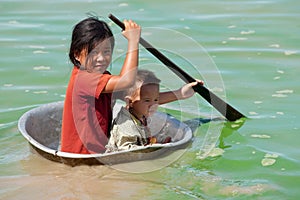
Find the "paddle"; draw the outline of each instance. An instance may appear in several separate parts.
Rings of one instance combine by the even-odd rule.
[[[213,106],[224,116],[230,121],[235,121],[245,116],[241,113],[225,102],[204,86],[200,84],[197,84],[197,85],[193,87],[194,91],[201,95],[203,98]],[[184,81],[187,83],[195,82],[196,80],[180,68],[174,63],[170,60],[141,37],[139,43],[163,63],[178,76]],[[125,25],[117,18],[113,15],[109,13],[109,18],[120,27],[121,27],[123,31],[125,29]]]

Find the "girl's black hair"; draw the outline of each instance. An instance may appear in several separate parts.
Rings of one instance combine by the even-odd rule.
[[[81,63],[74,56],[79,55],[82,50],[86,48],[87,49],[87,53],[90,53],[93,49],[98,44],[106,39],[109,39],[111,43],[111,47],[113,51],[115,41],[112,32],[106,22],[100,20],[95,17],[90,17],[81,21],[76,25],[75,26],[72,33],[72,39],[70,47],[69,56],[69,57],[71,61],[75,66],[80,67]]]

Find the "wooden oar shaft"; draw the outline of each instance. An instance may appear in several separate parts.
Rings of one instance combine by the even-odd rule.
[[[201,84],[198,84],[192,88],[199,94],[208,102],[213,106],[224,116],[230,121],[234,121],[241,118],[246,116],[241,113],[225,102]],[[184,81],[184,82],[188,83],[195,82],[196,80],[184,71],[159,51],[141,37],[139,43],[163,63],[172,71]],[[117,18],[113,15],[109,13],[109,18],[125,31],[125,25]]]

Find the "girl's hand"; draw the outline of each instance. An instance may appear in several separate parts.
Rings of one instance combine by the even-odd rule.
[[[196,82],[189,83],[185,85],[178,90],[177,89],[177,93],[176,95],[179,100],[181,100],[189,98],[193,96],[195,92],[194,91],[193,86],[197,86],[195,85],[199,84],[203,85],[205,83],[201,80],[197,80]]]
[[[124,20],[123,22],[125,26],[125,30],[122,33],[125,38],[127,38],[128,41],[132,42],[139,43],[141,32],[141,27],[133,21],[131,20]]]

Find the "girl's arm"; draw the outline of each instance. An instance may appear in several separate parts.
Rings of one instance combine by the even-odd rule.
[[[106,86],[103,92],[110,92],[117,91],[125,89],[129,87],[134,83],[137,72],[138,63],[139,49],[139,42],[141,31],[141,27],[134,22],[130,20],[129,21],[125,20],[124,19],[125,29],[122,33],[124,37],[128,40],[128,45],[126,57],[123,65],[119,75],[115,75],[111,77]]]
[[[160,105],[163,104],[178,100],[181,100],[189,98],[193,96],[195,92],[194,91],[192,87],[198,84],[199,84],[203,85],[203,81],[199,80],[196,81],[198,82],[195,82],[189,83],[185,85],[179,89],[174,91],[162,92],[160,93],[159,102]]]

